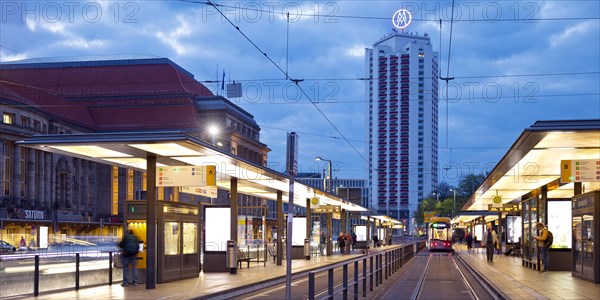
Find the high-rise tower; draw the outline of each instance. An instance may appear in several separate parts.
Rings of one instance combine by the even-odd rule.
[[[368,130],[369,179],[371,208],[396,218],[405,220],[407,225],[412,224],[411,219],[420,201],[438,188],[438,52],[433,52],[430,37],[426,34],[420,37],[418,34],[394,32],[376,42],[371,49],[366,49],[366,69],[370,79],[367,84],[366,91],[368,114],[367,124]],[[411,234],[412,225],[405,232]]]

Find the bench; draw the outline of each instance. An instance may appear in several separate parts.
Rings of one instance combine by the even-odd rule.
[[[240,269],[242,268],[242,262],[247,262],[247,268],[249,268],[250,264],[250,258],[245,252],[240,249],[238,249],[237,261]]]

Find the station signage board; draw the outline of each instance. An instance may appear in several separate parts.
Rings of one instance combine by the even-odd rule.
[[[211,186],[199,187],[193,187],[184,186],[180,187],[180,192],[185,193],[191,194],[208,197],[211,198],[217,198],[218,192],[218,188],[216,187]]]
[[[504,204],[500,207],[492,205],[488,205],[488,211],[491,212],[519,212],[519,208],[517,204]]]
[[[156,187],[171,187],[175,186],[184,187],[197,187],[216,186],[216,166],[162,166],[156,168]]]
[[[600,181],[600,159],[589,159],[585,160],[561,160],[561,183],[574,182],[595,182]]]
[[[337,205],[320,205],[318,208],[314,208],[313,211],[315,213],[338,213],[338,215],[341,211],[341,207]]]

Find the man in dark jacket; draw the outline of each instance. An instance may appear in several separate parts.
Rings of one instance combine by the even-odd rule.
[[[130,283],[129,278],[131,272],[132,285],[137,285],[137,254],[139,250],[139,241],[135,235],[134,236],[133,230],[129,229],[127,233],[123,236],[123,240],[118,244],[122,251],[123,273],[123,281],[122,286],[126,286]]]

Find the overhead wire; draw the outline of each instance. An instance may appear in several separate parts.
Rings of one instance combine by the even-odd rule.
[[[303,80],[299,79],[294,79],[290,77],[290,81],[294,83],[300,90],[303,96],[307,98],[313,105],[317,110],[334,129],[359,156],[366,162],[368,161],[352,144],[339,129],[315,103],[299,84]],[[208,2],[209,5],[213,5],[219,13],[224,18],[249,42],[264,56],[282,73],[287,76],[288,74],[274,61],[270,58],[266,52],[265,52],[245,34],[241,30],[241,29],[232,22],[218,7],[214,6],[210,0]]]
[[[557,17],[535,18],[507,18],[503,19],[489,18],[474,19],[476,18],[460,19],[441,19],[445,22],[512,22],[533,23],[541,21],[571,21],[594,20],[600,20],[600,17],[592,16],[588,17]],[[315,18],[326,18],[331,19],[333,18],[348,19],[381,20],[389,20],[388,16],[383,17],[373,16],[347,15],[339,15],[312,13],[314,14],[294,13],[289,12],[289,16],[300,17],[305,16]],[[232,6],[232,5],[213,3],[210,1],[184,0],[177,0],[181,2],[210,5],[216,8],[221,7],[231,9],[258,12],[262,13],[277,14],[284,14],[270,10],[251,7]],[[439,18],[432,19],[413,17],[412,21],[431,22],[437,22]]]

